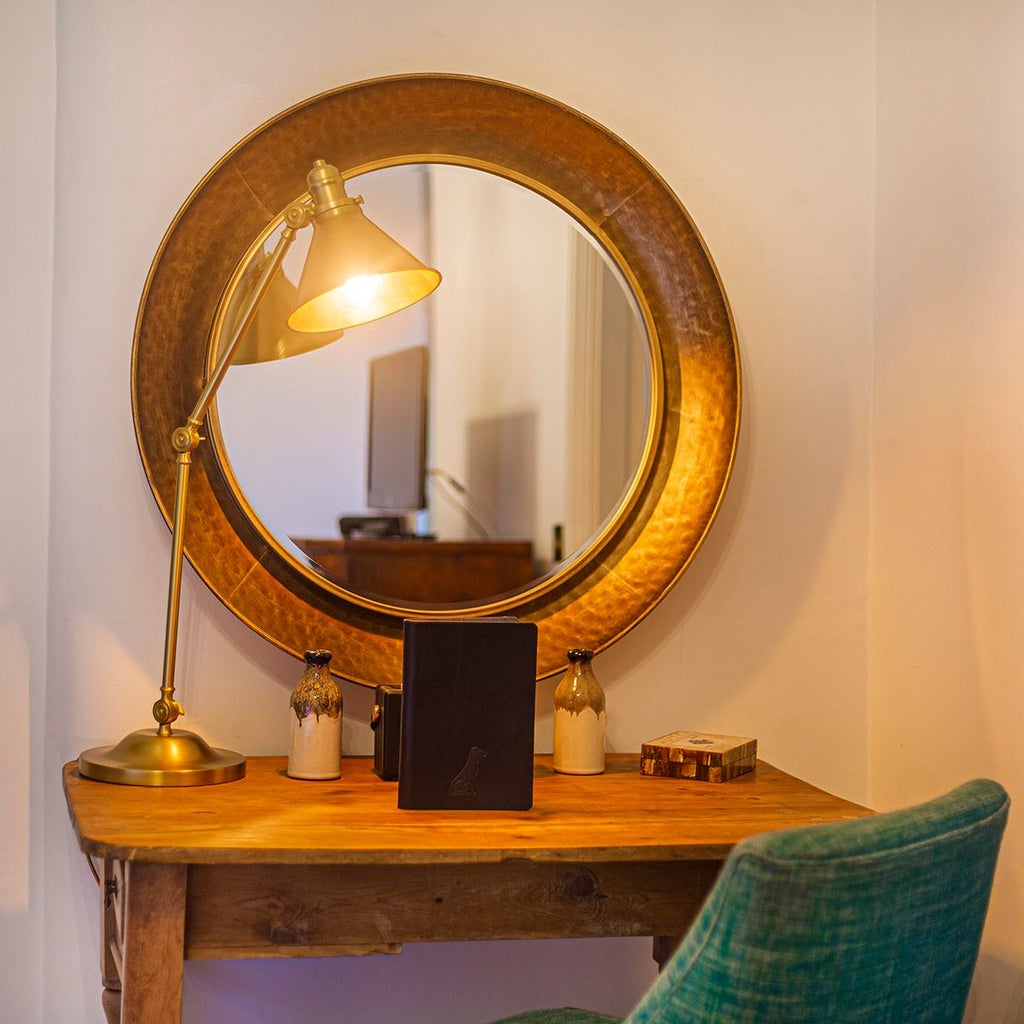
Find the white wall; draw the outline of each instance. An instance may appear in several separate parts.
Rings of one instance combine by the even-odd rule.
[[[44,974],[16,959],[0,968],[4,1019],[98,1024],[97,895],[71,837],[57,780],[60,763],[143,724],[158,684],[168,539],[140,470],[131,428],[128,370],[134,315],[151,256],[179,203],[232,142],[287,104],[341,83],[394,72],[444,69],[508,80],[561,99],[595,117],[640,150],[681,195],[713,252],[733,306],[744,357],[744,429],[734,480],[716,528],[683,581],[651,616],[596,664],[608,694],[610,742],[625,751],[672,725],[759,736],[762,757],[845,796],[891,804],[983,771],[1019,782],[1012,727],[1020,719],[1019,654],[1019,469],[998,448],[1020,434],[1013,391],[1021,367],[1003,343],[1021,319],[1006,273],[1021,238],[985,232],[1013,224],[995,189],[1021,176],[1019,107],[1003,110],[997,100],[1022,88],[1006,48],[1021,38],[1013,4],[903,5],[878,17],[871,2],[639,0],[629,7],[600,0],[445,0],[352,5],[81,0],[57,9],[57,130],[48,647],[39,610],[28,611],[26,644],[40,655],[14,678],[13,708],[46,708],[39,791],[32,793],[30,837],[44,835],[45,915],[36,902],[17,921]],[[188,965],[186,1022],[480,1021],[534,1002],[580,1002],[623,1013],[652,974],[643,941],[426,947],[375,960]],[[247,632],[187,573],[179,688],[192,726],[216,743],[257,754],[284,750],[285,700],[298,666]],[[1009,931],[1020,880],[1004,870],[976,1021],[1020,1020],[1024,942]],[[37,110],[54,53],[32,4],[6,13],[27,56],[13,95]],[[28,515],[21,533],[0,535],[5,585],[31,577],[18,596],[38,610],[45,539]],[[879,366],[872,372],[876,57],[879,71]],[[368,694],[348,687],[346,745],[367,750]],[[45,118],[13,125],[45,164],[51,141]],[[995,160],[969,162],[970,143],[999,143],[1005,112],[1018,116]],[[13,394],[42,394],[36,365],[15,364]],[[952,155],[918,148],[953,122],[960,128]],[[914,90],[935,67],[940,100]],[[870,579],[868,551],[871,499],[878,529]],[[4,194],[27,193],[22,164],[13,181]],[[881,443],[871,447],[872,383]],[[926,172],[956,187],[946,202]],[[24,442],[45,462],[45,435]],[[550,740],[550,717],[541,716],[538,742]],[[938,336],[938,350],[917,348],[924,335]],[[875,641],[868,645],[868,583]],[[913,283],[921,302],[900,296]]]
[[[875,531],[871,579],[870,791],[872,803],[884,808],[912,802],[978,774],[996,777],[1017,797],[1004,842],[971,1019],[982,1024],[1015,1024],[1024,1018],[1024,951],[1020,923],[1024,916],[1024,765],[1020,753],[1024,735],[1024,403],[1024,7],[1015,2],[958,5],[892,4],[879,5],[878,97],[877,300],[873,498]]]
[[[0,333],[0,435],[5,439],[0,504],[0,690],[4,719],[0,749],[0,987],[0,1019],[9,1019],[6,1010],[37,1000],[43,984],[42,948],[44,887],[41,859],[45,781],[48,774],[43,746],[47,662],[46,655],[47,551],[49,508],[49,407],[54,212],[53,207],[55,91],[54,4],[42,1],[19,10],[14,31],[9,31],[6,16],[0,16],[0,105],[0,191],[7,244],[0,251],[0,307],[5,311]]]

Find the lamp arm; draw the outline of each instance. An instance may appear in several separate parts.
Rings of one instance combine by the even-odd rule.
[[[296,236],[297,230],[309,223],[310,209],[306,203],[297,202],[289,206],[284,215],[285,223],[278,241],[258,280],[229,341],[222,349],[218,361],[185,425],[172,432],[171,442],[177,462],[174,506],[172,520],[172,539],[161,697],[153,706],[153,716],[158,725],[158,734],[165,737],[171,735],[171,724],[184,713],[183,707],[174,697],[174,684],[184,547],[184,526],[192,453],[204,438],[199,433],[199,427],[227,371],[245,333],[249,328],[274,276]]]

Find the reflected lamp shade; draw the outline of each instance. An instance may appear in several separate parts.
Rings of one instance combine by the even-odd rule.
[[[244,334],[232,359],[232,366],[267,362],[313,351],[339,339],[345,333],[341,330],[299,333],[287,327],[287,318],[296,305],[297,288],[278,267],[249,327]],[[246,271],[240,286],[236,288],[225,317],[225,329],[221,335],[222,340],[231,338],[242,313],[243,302],[251,292],[272,254],[266,252],[263,257],[252,261]]]
[[[296,305],[287,322],[289,328],[299,333],[341,330],[379,319],[406,308],[433,292],[441,281],[440,273],[424,264],[365,216],[361,208],[361,198],[352,199],[345,194],[343,181],[335,168],[318,161],[309,177],[310,189],[314,201],[313,236],[299,283]]]

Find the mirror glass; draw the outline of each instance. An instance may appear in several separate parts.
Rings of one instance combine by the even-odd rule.
[[[523,186],[484,170],[444,163],[414,163],[380,168],[348,180],[349,195],[361,195],[369,218],[443,275],[442,286],[427,299],[385,320],[351,329],[339,340],[292,358],[250,363],[254,347],[278,344],[312,232],[301,231],[219,391],[215,424],[224,463],[263,528],[287,556],[332,585],[389,605],[415,608],[477,603],[527,587],[579,557],[616,513],[636,482],[652,423],[652,360],[650,344],[634,297],[616,266],[593,237],[555,203]],[[279,218],[257,242],[228,287],[218,344],[229,336],[260,261],[273,249],[281,230]]]

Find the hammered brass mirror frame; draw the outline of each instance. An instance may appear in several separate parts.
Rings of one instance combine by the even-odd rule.
[[[659,602],[687,567],[713,521],[730,475],[738,432],[740,403],[739,359],[727,301],[708,253],[681,203],[652,168],[627,145],[587,117],[555,101],[504,83],[449,75],[410,75],[354,84],[306,100],[271,120],[234,147],[196,187],[169,228],[152,265],[138,314],[132,368],[132,398],[137,438],[147,477],[166,520],[173,506],[175,463],[168,439],[199,395],[224,288],[257,235],[296,197],[315,158],[327,158],[348,176],[391,164],[436,161],[481,167],[533,188],[567,210],[606,247],[633,289],[652,340],[654,417],[645,462],[632,493],[600,536],[566,567],[522,591],[479,606],[413,610],[415,615],[513,614],[539,623],[538,679],[561,671],[568,647],[606,648],[627,632]],[[303,568],[273,541],[252,514],[213,438],[195,452],[185,536],[186,557],[213,592],[254,631],[296,656],[313,647],[333,650],[332,671],[359,684],[400,683],[402,619],[411,613],[346,592]]]

